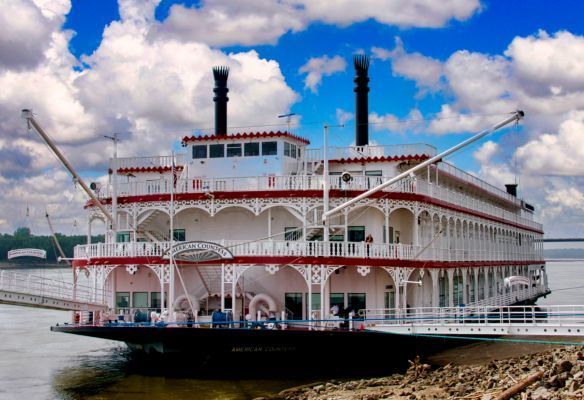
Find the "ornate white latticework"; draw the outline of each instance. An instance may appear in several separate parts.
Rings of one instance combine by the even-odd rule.
[[[164,284],[170,282],[170,270],[171,266],[162,264],[163,265],[154,264],[156,265],[147,265],[156,275],[160,281]]]
[[[370,273],[371,269],[371,267],[367,266],[358,266],[357,268],[357,272],[362,276],[364,277],[368,275]]]
[[[408,280],[411,274],[414,270],[414,268],[389,267],[381,267],[388,272],[394,281],[394,283],[398,286],[399,286],[403,283],[401,282]]]
[[[241,276],[245,273],[246,270],[250,268],[250,265],[240,265],[226,264],[224,267],[224,282],[233,284],[237,282]]]
[[[131,275],[135,275],[138,270],[138,266],[136,265],[131,264],[126,266],[126,271]]]
[[[280,268],[278,265],[274,264],[269,264],[271,265],[266,265],[265,267],[266,273],[267,271],[270,275],[274,275],[277,271],[278,272]]]

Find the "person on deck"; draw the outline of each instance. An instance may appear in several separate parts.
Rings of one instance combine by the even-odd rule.
[[[366,253],[368,258],[370,255],[370,249],[371,245],[373,242],[373,238],[371,234],[368,234],[365,239],[366,247]]]

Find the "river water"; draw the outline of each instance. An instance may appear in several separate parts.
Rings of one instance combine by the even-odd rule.
[[[88,399],[92,400],[111,399],[137,400],[154,399],[158,400],[199,399],[251,399],[276,393],[286,388],[307,382],[297,380],[231,380],[179,378],[155,373],[144,373],[144,367],[136,368],[124,345],[104,340],[50,332],[50,326],[70,319],[71,313],[5,305],[0,305],[0,400]],[[547,264],[550,286],[552,294],[540,300],[538,304],[584,304],[584,280],[582,276],[584,261],[554,261]],[[48,269],[43,271],[33,270],[22,271],[59,279],[64,274],[71,274],[68,270]]]

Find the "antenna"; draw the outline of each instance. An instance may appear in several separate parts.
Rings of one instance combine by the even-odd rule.
[[[288,133],[290,133],[291,118],[297,114],[293,113],[287,113],[289,114],[284,114],[278,115],[278,118],[286,118],[287,128]]]

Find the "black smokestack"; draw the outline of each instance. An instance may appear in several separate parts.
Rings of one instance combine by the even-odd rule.
[[[368,75],[369,61],[369,56],[364,54],[354,55],[355,79],[354,77],[355,86],[354,90],[355,94],[356,108],[356,134],[355,138],[356,146],[363,146],[368,144],[368,95],[369,89],[368,85],[369,81]]]
[[[507,184],[505,185],[507,193],[513,196],[517,197],[517,184]]]
[[[227,87],[227,81],[229,73],[229,68],[226,66],[217,66],[213,68],[213,72],[215,83],[213,91],[215,95],[213,99],[215,103],[215,134],[218,136],[223,136],[227,134],[227,104],[228,100],[227,94],[229,90]]]

